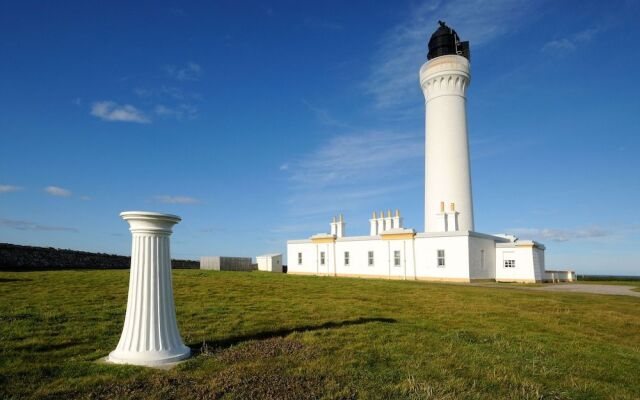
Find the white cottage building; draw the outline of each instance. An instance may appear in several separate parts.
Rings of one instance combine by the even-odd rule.
[[[440,26],[430,39],[427,61],[420,70],[420,82],[426,101],[426,132],[425,233],[405,228],[399,210],[372,214],[369,236],[345,236],[345,220],[342,215],[332,220],[330,233],[318,234],[304,240],[291,240],[287,242],[288,273],[339,276],[467,282],[478,281],[531,282],[576,280],[574,271],[545,271],[544,245],[534,241],[521,240],[509,235],[492,235],[475,232],[474,226],[468,139],[466,120],[466,89],[470,83],[469,42],[461,42],[456,32],[440,21]]]

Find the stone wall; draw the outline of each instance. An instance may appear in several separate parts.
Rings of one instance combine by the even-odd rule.
[[[63,249],[17,245],[4,243],[0,243],[0,270],[9,270],[13,271],[30,270],[81,269],[125,269],[130,267],[130,257],[126,256],[78,251]],[[199,269],[199,262],[190,260],[172,260],[172,268]]]

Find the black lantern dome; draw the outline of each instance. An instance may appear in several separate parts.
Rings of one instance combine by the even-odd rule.
[[[430,60],[437,57],[445,55],[460,55],[470,60],[470,56],[469,41],[461,42],[459,37],[455,30],[449,27],[442,21],[438,21],[440,26],[432,35],[428,44],[428,52],[427,59]]]

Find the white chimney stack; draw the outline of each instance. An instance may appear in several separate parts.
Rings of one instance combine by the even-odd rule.
[[[330,234],[334,236],[338,235],[337,234],[337,226],[336,217],[334,216],[330,225],[331,229],[330,230]]]
[[[338,222],[336,224],[337,227],[336,232],[336,236],[337,238],[341,238],[344,237],[345,233],[345,225],[344,218],[342,214],[341,215],[340,213]]]
[[[374,236],[378,235],[378,222],[376,214],[375,210],[374,212],[373,210],[372,217],[369,221],[370,221],[370,236]]]

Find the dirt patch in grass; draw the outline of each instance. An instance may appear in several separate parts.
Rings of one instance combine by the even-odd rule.
[[[233,394],[233,398],[244,399],[314,399],[322,397],[326,384],[322,376],[290,375],[277,371],[255,370],[235,366],[223,371],[214,379],[216,390],[215,397],[221,397],[227,394]]]
[[[203,349],[203,355],[215,356],[219,360],[226,363],[234,363],[259,359],[264,359],[281,356],[295,356],[300,359],[301,353],[307,353],[305,358],[308,358],[310,352],[305,352],[302,350],[308,350],[304,344],[297,340],[282,338],[270,338],[270,339],[255,341],[247,343],[239,344],[223,350],[210,353],[207,348]]]

